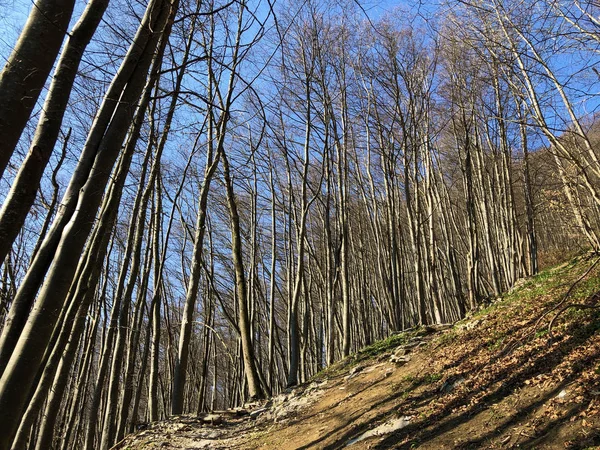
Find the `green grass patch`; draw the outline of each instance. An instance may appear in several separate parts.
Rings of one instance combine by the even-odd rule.
[[[420,386],[434,383],[439,381],[443,378],[443,374],[434,372],[432,373],[427,373],[421,376],[406,375],[402,378],[402,382],[397,386],[399,391],[401,384],[406,383],[410,385],[406,390],[405,388],[405,393],[412,391]]]
[[[577,267],[581,266],[582,272],[587,269],[589,258],[585,255],[581,255],[572,259],[567,263],[560,264],[546,269],[527,280],[517,283],[516,287],[501,295],[500,300],[485,308],[476,313],[473,317],[487,315],[514,302],[523,302],[523,312],[527,312],[531,310],[531,306],[527,304],[527,301],[534,300],[540,297],[548,295],[554,295],[555,290],[569,284],[565,279],[565,275],[571,275]],[[591,277],[580,284],[573,294],[573,298],[584,298],[600,290],[600,277]]]
[[[321,381],[324,379],[338,376],[345,372],[350,367],[353,365],[353,356],[348,357],[336,362],[320,371],[313,376],[309,381]]]
[[[402,378],[402,381],[410,383],[414,383],[417,379],[415,376],[411,375],[407,375]]]
[[[424,384],[429,384],[434,383],[442,379],[443,375],[440,373],[428,373],[422,377],[422,380]]]
[[[576,308],[577,307],[572,307],[574,308],[569,308],[564,314],[562,319],[566,322],[575,321],[579,320],[589,315],[589,310]]]
[[[588,278],[580,282],[573,293],[572,292],[572,297],[574,300],[585,299],[589,297],[600,290],[600,277],[596,275],[593,275]]]
[[[486,347],[491,351],[495,351],[499,349],[500,349],[506,338],[506,331],[497,331],[492,334],[491,338],[487,341]]]
[[[407,343],[411,337],[418,335],[419,329],[408,332],[396,333],[385,339],[376,342],[341,360],[322,370],[315,375],[312,380],[317,381],[342,374],[350,368],[361,362],[372,359],[380,355],[390,352],[399,346]]]
[[[355,362],[357,363],[380,355],[391,351],[399,346],[407,343],[412,333],[401,333],[392,335],[385,339],[377,342],[360,350],[354,356]]]
[[[538,330],[535,334],[535,338],[540,338],[546,336],[548,333],[548,329],[546,328],[545,328]]]

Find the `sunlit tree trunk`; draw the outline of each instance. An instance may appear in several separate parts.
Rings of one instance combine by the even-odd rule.
[[[131,69],[116,74],[115,81],[124,76],[122,94],[117,106],[114,99],[106,99],[96,119],[106,113],[105,109],[111,109],[111,114],[103,128],[101,137],[95,134],[101,132],[94,127],[105,124],[94,123],[86,147],[92,144],[93,163],[84,179],[83,187],[70,194],[76,197],[77,208],[69,219],[51,257],[52,261],[34,306],[16,344],[0,380],[0,450],[8,448],[18,425],[37,371],[40,367],[47,344],[62,309],[84,245],[89,234],[113,166],[117,158],[144,86],[159,38],[170,14],[170,5],[158,0],[151,2],[122,68],[132,65]],[[36,289],[28,295],[35,295]]]
[[[94,0],[89,2],[81,17],[70,34],[57,66],[29,151],[18,172],[0,212],[0,261],[4,260],[23,224],[35,200],[42,176],[57,141],[62,121],[82,56],[108,6],[109,0]],[[1,146],[6,143],[3,138],[0,148],[0,154],[4,152]]]
[[[6,168],[53,66],[58,54],[69,24],[76,0],[37,0],[32,8],[27,21],[0,75],[0,97],[2,101],[0,112],[0,177],[1,178]]]

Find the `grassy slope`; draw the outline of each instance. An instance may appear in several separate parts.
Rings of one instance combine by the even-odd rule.
[[[398,416],[410,416],[410,425],[394,433],[364,440],[348,448],[465,448],[592,448],[600,443],[600,308],[571,308],[561,313],[548,334],[548,323],[563,306],[573,303],[595,306],[600,288],[600,264],[578,283],[565,301],[564,296],[571,286],[596,260],[585,255],[563,265],[547,270],[524,282],[497,302],[443,333],[435,335],[427,345],[413,352],[411,361],[403,367],[395,367],[381,357],[417,334],[395,336],[365,349],[357,355],[334,366],[317,377],[329,381],[319,401],[286,421],[276,424],[260,422],[241,448],[343,448],[355,437],[385,421]],[[347,380],[347,372],[357,364],[370,368]]]

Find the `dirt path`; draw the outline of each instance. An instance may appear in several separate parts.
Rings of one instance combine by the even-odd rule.
[[[260,434],[242,447],[246,449],[258,448],[265,449],[274,449],[337,448],[348,446],[360,448],[375,438],[367,438],[351,445],[351,441],[358,438],[377,424],[401,417],[407,416],[396,409],[397,401],[403,394],[403,387],[411,379],[423,370],[423,360],[418,358],[410,361],[401,370],[392,363],[384,362],[366,368],[350,379],[340,376],[328,381],[325,395],[318,401],[287,421],[277,425],[261,439]]]
[[[362,350],[357,355],[335,365],[309,384],[278,396],[265,405],[250,405],[244,410],[223,412],[201,418],[181,417],[158,423],[125,439],[117,448],[133,450],[154,448],[177,449],[351,449],[509,449],[513,448],[546,449],[593,449],[600,445],[600,308],[575,309],[557,319],[550,337],[546,323],[539,321],[545,311],[550,311],[559,303],[571,280],[577,278],[586,267],[583,263],[543,274],[527,282],[489,308],[445,331],[429,328],[395,336]],[[580,304],[594,305],[600,295],[600,277],[596,273],[571,295]]]

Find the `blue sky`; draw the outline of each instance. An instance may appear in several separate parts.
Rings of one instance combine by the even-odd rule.
[[[0,0],[0,55],[2,63],[5,62],[7,54],[14,44],[15,37],[25,22],[28,13],[31,6],[31,2],[25,2],[21,0]]]
[[[33,0],[0,0],[0,62],[4,63],[14,44],[19,32],[25,23],[28,14],[33,4]],[[361,6],[371,19],[375,20],[385,16],[386,13],[391,11],[400,6],[415,11],[419,10],[425,13],[430,13],[435,10],[435,5],[436,1],[425,0],[421,2],[413,0],[403,0],[399,1],[389,0],[369,0],[360,2]],[[86,3],[78,0],[76,6],[76,11],[74,15],[74,20],[76,20]],[[113,5],[117,2],[112,1]]]
[[[17,38],[19,32],[25,23],[28,14],[33,5],[33,0],[0,0],[0,64],[3,66]],[[440,7],[441,0],[356,0],[371,20],[375,21],[384,17],[398,8],[407,11],[406,16],[407,20],[418,15],[429,17],[435,16],[436,12],[441,12]],[[580,93],[572,93],[580,114],[584,115],[592,113],[598,110],[599,96],[596,85],[590,84]],[[573,71],[573,66],[580,64],[589,67],[590,61],[573,61],[569,60],[565,67],[554,67],[561,73],[565,69],[568,77]],[[82,0],[76,0],[76,9],[74,14],[73,23],[77,20],[86,3]],[[122,5],[121,0],[111,0],[108,13],[117,11]],[[561,61],[560,54],[557,60],[559,66]],[[597,54],[593,55],[597,60]],[[594,92],[589,91],[590,87]]]

